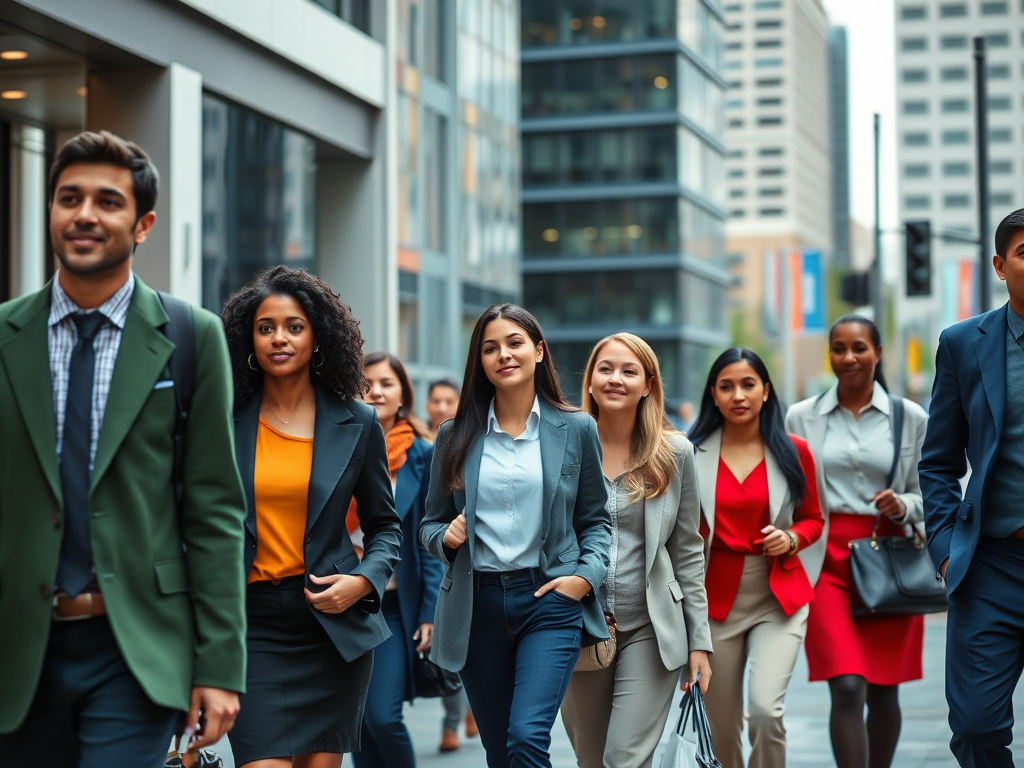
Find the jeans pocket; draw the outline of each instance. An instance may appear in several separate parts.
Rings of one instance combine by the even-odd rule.
[[[548,594],[553,595],[557,600],[565,602],[572,605],[581,606],[582,608],[582,601],[573,598],[556,590],[552,589]]]

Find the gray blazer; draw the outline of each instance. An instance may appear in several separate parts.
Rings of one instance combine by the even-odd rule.
[[[543,517],[541,550],[538,563],[544,581],[576,574],[591,583],[592,591],[582,600],[584,621],[583,646],[608,638],[607,626],[596,591],[607,575],[611,537],[607,496],[602,475],[601,452],[595,422],[588,413],[562,411],[541,401],[540,444],[543,473]],[[442,668],[455,672],[462,670],[467,656],[474,597],[473,564],[477,492],[483,444],[482,434],[468,455],[463,472],[465,488],[446,496],[441,491],[441,457],[453,420],[441,424],[435,445],[425,511],[420,530],[421,543],[431,554],[449,566],[440,586],[430,658]],[[451,558],[442,541],[448,526],[462,510],[466,515],[468,540]]]
[[[667,669],[672,670],[685,666],[690,650],[712,651],[704,577],[704,544],[699,531],[700,508],[693,447],[683,434],[671,436],[678,467],[665,494],[644,502],[646,553],[646,595],[648,610],[657,640],[662,661]]]
[[[899,462],[892,486],[908,511],[902,522],[913,525],[924,538],[925,535],[923,520],[923,502],[917,466],[921,458],[921,453],[926,431],[928,416],[922,407],[912,401],[905,400],[904,419]],[[824,560],[828,534],[829,514],[823,463],[821,459],[827,424],[827,415],[821,412],[821,405],[817,396],[798,402],[789,408],[785,423],[786,431],[804,438],[816,459],[820,507],[825,520],[825,528],[820,540],[800,554],[803,557],[816,560],[818,572]],[[890,414],[890,428],[894,427],[892,414]]]

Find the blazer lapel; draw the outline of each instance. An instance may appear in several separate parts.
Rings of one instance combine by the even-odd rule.
[[[94,490],[109,467],[117,451],[152,392],[153,387],[166,367],[175,345],[159,330],[169,320],[156,293],[137,279],[126,319],[112,376],[109,394],[97,445],[92,485]]]
[[[19,409],[28,428],[33,448],[37,454],[45,476],[55,497],[62,502],[56,446],[56,426],[48,349],[48,318],[51,284],[47,284],[36,296],[8,318],[7,323],[20,330],[1,346],[0,350]]]
[[[351,411],[343,401],[328,396],[321,387],[316,386],[316,403],[317,411],[315,420],[313,457],[308,492],[306,533],[309,534],[348,466],[362,430],[360,424],[346,424],[352,417]]]
[[[788,494],[788,488],[785,477],[771,451],[765,449],[765,460],[769,494],[770,520],[772,526],[776,524],[781,513]]]
[[[549,530],[551,510],[561,476],[561,470],[567,439],[566,424],[554,407],[542,402],[540,408],[541,413],[540,428],[540,444],[543,481],[543,532]]]
[[[236,458],[244,489],[247,502],[246,528],[253,538],[257,537],[254,498],[254,481],[256,445],[259,422],[259,410],[262,394],[258,392],[236,411],[234,440]]]
[[[1000,332],[1006,325],[1008,306],[999,311],[992,312],[979,325],[980,334],[976,339],[974,344],[987,401],[993,417],[995,429],[995,437],[994,444],[999,445],[1004,417],[1006,394],[1006,331]]]
[[[702,512],[710,530],[708,538],[709,543],[714,533],[715,499],[718,467],[720,459],[721,443],[721,430],[719,429],[708,436],[697,448],[695,452],[695,464],[698,480],[698,487],[701,504]]]

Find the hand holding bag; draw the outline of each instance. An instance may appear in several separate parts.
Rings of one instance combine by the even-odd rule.
[[[419,652],[415,662],[416,692],[416,698],[435,698],[453,695],[462,690],[463,685],[461,679],[457,673],[450,672],[440,667],[429,659],[426,652]]]
[[[660,768],[722,768],[715,754],[703,699],[698,685],[694,684],[681,700],[681,713],[675,731],[670,737],[661,761]],[[692,733],[687,735],[688,724]]]
[[[612,665],[617,651],[616,623],[613,614],[605,613],[609,634],[609,640],[600,641],[594,645],[582,648],[574,672],[596,671],[607,669]]]
[[[850,567],[854,586],[859,600],[853,599],[851,611],[854,618],[911,616],[944,611],[948,608],[944,584],[935,576],[936,570],[927,550],[926,543],[915,528],[912,536],[877,536],[883,516],[879,513],[870,538],[858,539],[850,542]],[[902,438],[904,407],[902,398],[890,398],[890,407],[894,416],[894,458],[887,485],[891,487],[899,461]]]

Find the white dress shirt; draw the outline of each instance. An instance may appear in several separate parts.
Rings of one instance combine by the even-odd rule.
[[[536,396],[523,433],[514,438],[501,429],[495,416],[493,398],[489,408],[478,482],[473,560],[474,569],[484,571],[506,571],[538,567],[543,513],[543,475],[540,441],[540,401]]]

